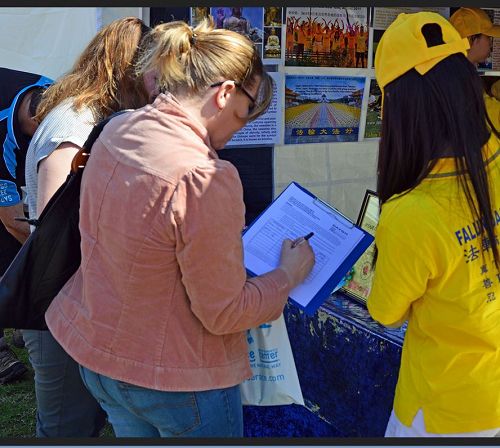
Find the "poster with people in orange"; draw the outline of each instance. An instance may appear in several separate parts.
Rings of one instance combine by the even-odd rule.
[[[286,38],[285,65],[290,66],[367,68],[368,44],[368,8],[362,7],[337,7],[333,8],[319,7],[288,7],[286,11]]]

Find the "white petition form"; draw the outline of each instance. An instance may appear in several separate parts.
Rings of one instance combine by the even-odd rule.
[[[306,307],[352,252],[365,236],[364,232],[358,228],[338,211],[293,183],[292,182],[281,194],[259,217],[247,230],[243,235],[244,257],[244,263],[247,270],[256,275],[263,274],[276,268],[279,264],[280,252],[283,240],[287,238],[294,240],[309,233],[315,232],[309,242],[315,254],[316,264],[306,280],[291,291],[290,298],[302,306]]]

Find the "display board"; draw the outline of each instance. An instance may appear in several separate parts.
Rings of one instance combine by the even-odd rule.
[[[225,149],[218,152],[219,157],[232,163],[237,169],[242,182],[243,187],[244,201],[246,210],[245,219],[246,225],[252,222],[273,200],[273,146],[253,148],[251,151],[245,148],[232,147],[231,149]]]
[[[262,120],[249,125],[235,136],[229,145],[251,146],[256,145],[297,145],[315,143],[342,143],[378,139],[381,131],[381,92],[377,84],[373,67],[374,56],[379,42],[385,30],[400,13],[413,13],[426,10],[437,13],[448,19],[457,8],[449,7],[294,7],[229,7],[225,6],[193,7],[187,8],[151,8],[164,10],[163,20],[185,20],[194,25],[198,24],[202,19],[211,16],[218,28],[232,29],[248,37],[254,43],[265,64],[273,64],[269,71],[281,73],[274,75],[277,87],[271,109]],[[481,70],[500,70],[500,39],[492,39],[492,54],[486,62],[477,67]],[[500,8],[483,8],[495,23],[500,23]],[[310,68],[319,69],[313,75]]]
[[[239,147],[238,151],[252,153],[259,145],[274,145],[274,197],[292,180],[298,181],[323,199],[334,203],[351,218],[356,216],[366,190],[375,188],[376,174],[377,144],[381,134],[382,102],[381,91],[376,81],[373,62],[378,43],[385,30],[400,13],[412,13],[425,10],[435,12],[448,19],[456,8],[444,7],[313,7],[306,6],[288,7],[243,7],[239,8],[224,6],[200,7],[193,6],[188,8],[150,8],[168,10],[163,20],[185,20],[194,26],[205,17],[211,16],[219,27],[233,29],[248,36],[254,43],[275,80],[277,88],[269,112],[254,123],[250,123],[229,141],[228,148]],[[492,55],[483,68],[486,76],[493,76],[487,72],[497,69],[500,59],[500,47],[495,38],[492,42]],[[499,23],[500,8],[484,8],[494,22]]]

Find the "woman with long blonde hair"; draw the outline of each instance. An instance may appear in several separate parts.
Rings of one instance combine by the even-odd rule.
[[[103,28],[91,41],[80,56],[69,73],[63,76],[44,93],[36,117],[41,123],[30,144],[26,161],[26,179],[28,204],[30,218],[37,218],[53,194],[64,181],[70,170],[71,160],[82,146],[94,125],[103,118],[118,110],[143,106],[147,101],[147,95],[142,78],[135,76],[134,65],[148,29],[140,19],[129,17],[117,20]],[[77,365],[59,345],[48,331],[24,330],[23,334],[35,374],[35,387],[37,402],[37,437],[85,437],[97,435],[105,422],[103,411],[81,382]]]
[[[283,243],[279,268],[248,280],[243,262],[241,234],[244,224],[243,190],[236,168],[216,155],[244,124],[263,114],[270,104],[273,85],[253,44],[248,38],[229,30],[215,28],[208,20],[193,29],[182,21],[159,25],[151,32],[154,44],[140,61],[140,71],[156,83],[157,96],[154,103],[111,119],[95,143],[82,179],[80,225],[82,240],[82,261],[79,269],[57,296],[46,313],[47,324],[55,338],[81,366],[81,375],[86,385],[106,411],[118,437],[242,437],[243,429],[239,384],[251,376],[245,331],[280,317],[291,289],[303,281],[313,267],[314,255],[307,241],[293,248],[291,239]]]

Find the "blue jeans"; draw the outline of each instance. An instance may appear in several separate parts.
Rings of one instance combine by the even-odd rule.
[[[35,388],[37,405],[36,426],[36,437],[90,437],[97,436],[104,425],[106,420],[106,415],[97,402],[84,386],[79,373],[78,364],[70,357],[53,337],[49,331],[23,330],[23,336],[30,360],[35,372]]]
[[[179,392],[161,391],[140,387],[98,374],[80,365],[80,370],[84,383],[108,414],[108,418],[117,437],[243,437],[243,414],[239,386],[198,392]]]

